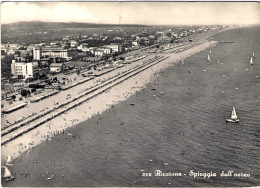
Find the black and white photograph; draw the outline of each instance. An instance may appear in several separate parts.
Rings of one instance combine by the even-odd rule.
[[[256,1],[247,2],[179,1],[1,1],[1,187],[255,187],[260,186],[260,22],[260,3]]]

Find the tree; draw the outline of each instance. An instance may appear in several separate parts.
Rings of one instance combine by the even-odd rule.
[[[31,93],[29,89],[28,90],[24,89],[20,91],[22,92],[21,93],[22,97],[26,97],[30,96]]]
[[[172,36],[171,33],[167,32],[169,33],[166,33],[166,36],[171,37]]]
[[[16,99],[16,95],[13,95],[12,98],[14,101]]]
[[[24,89],[20,91],[22,92],[21,93],[22,97],[26,97],[28,95],[28,91]]]
[[[31,93],[36,92],[36,88],[32,88],[31,91]]]
[[[14,56],[12,55],[8,55],[6,56],[2,59],[1,60],[1,70],[2,76],[7,77],[9,77],[11,74],[11,65],[12,61],[14,58]]]
[[[29,97],[31,94],[30,90],[28,88],[27,93]]]
[[[21,53],[20,51],[19,51],[15,51],[15,54],[18,54],[20,57]]]

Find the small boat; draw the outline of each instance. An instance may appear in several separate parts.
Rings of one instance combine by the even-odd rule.
[[[236,114],[235,108],[233,106],[232,114],[231,115],[231,119],[226,119],[226,122],[237,123],[239,122],[239,120]]]
[[[4,167],[5,169],[3,179],[4,177],[4,181],[6,182],[10,181],[14,179],[14,176],[12,176],[10,171],[9,170],[5,165]]]
[[[72,137],[74,135],[71,133],[66,134],[70,137]]]
[[[250,65],[253,65],[253,57],[251,57],[250,61]]]
[[[50,177],[46,178],[46,180],[50,180],[55,176],[53,175]]]
[[[223,40],[219,43],[235,43],[232,41],[225,41]]]
[[[9,154],[5,163],[6,166],[13,166],[12,161],[12,159],[10,155]]]
[[[211,61],[209,54],[208,55],[208,59],[207,57],[208,61]]]

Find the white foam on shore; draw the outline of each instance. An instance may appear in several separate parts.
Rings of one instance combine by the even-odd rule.
[[[177,54],[166,54],[170,57],[151,67],[115,86],[108,91],[101,94],[67,112],[36,128],[29,132],[2,146],[2,165],[8,154],[15,158],[19,157],[22,153],[27,152],[29,156],[28,150],[30,150],[37,145],[48,139],[52,137],[54,133],[60,132],[68,128],[76,125],[81,122],[85,121],[90,118],[107,110],[113,105],[125,100],[137,92],[145,88],[146,84],[152,81],[156,78],[155,73],[159,72],[165,69],[170,66],[175,64],[181,60],[190,56],[196,53],[204,50],[210,46],[215,44],[217,42],[207,42]]]

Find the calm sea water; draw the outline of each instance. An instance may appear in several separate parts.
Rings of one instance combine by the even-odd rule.
[[[213,37],[212,40],[231,40],[235,43],[223,43],[204,51],[184,60],[184,64],[179,64],[160,73],[158,78],[144,89],[126,101],[119,104],[102,114],[78,125],[69,131],[75,135],[76,139],[69,139],[64,135],[60,135],[52,141],[44,143],[38,146],[28,155],[23,155],[22,159],[18,159],[12,169],[17,172],[15,180],[4,184],[4,186],[152,186],[251,186],[260,185],[259,142],[260,133],[259,124],[260,111],[259,102],[260,86],[259,82],[260,70],[260,26],[226,31]],[[194,178],[188,175],[190,170],[202,172],[215,172],[217,177],[206,178],[200,177]],[[154,170],[160,170],[164,172],[175,172],[185,174],[181,177],[153,177]],[[219,177],[220,172],[232,170],[236,173],[246,173],[251,175],[247,178],[235,177]],[[236,107],[237,114],[241,121],[239,124],[226,123],[225,119],[230,117],[233,105]],[[250,67],[249,60],[254,50],[255,56],[254,65]],[[151,177],[143,177],[139,170],[152,173]],[[21,171],[31,173],[27,177],[17,174]],[[210,52],[212,63],[206,60]],[[51,180],[45,180],[53,174],[56,176]],[[38,163],[31,163],[34,159]],[[136,105],[128,105],[132,103]]]

